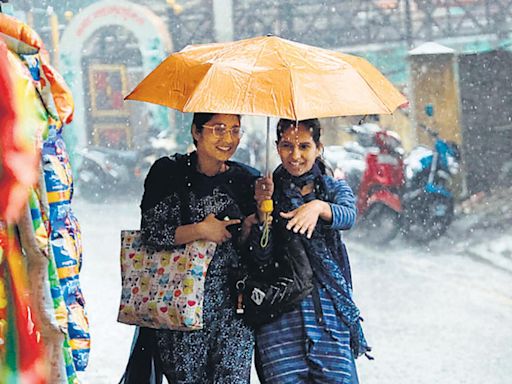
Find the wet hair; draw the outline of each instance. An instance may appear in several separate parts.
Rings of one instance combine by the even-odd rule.
[[[193,118],[192,125],[195,125],[196,127],[197,132],[201,133],[203,130],[203,125],[205,124],[213,118],[218,113],[194,113]],[[193,142],[194,144],[197,148],[197,141],[194,137]],[[241,118],[240,115],[237,115],[240,122]]]
[[[320,139],[321,133],[321,126],[319,121],[316,117],[312,119],[309,119],[298,121],[298,125],[302,125],[309,129],[311,133],[313,140],[317,146],[321,145]],[[296,121],[285,119],[280,119],[277,125],[277,132],[276,130],[278,144],[282,138],[283,134],[291,127],[295,127],[297,123]]]
[[[280,119],[278,123],[276,132],[277,136],[277,143],[279,143],[282,138],[283,134],[291,127],[295,127],[296,125],[302,125],[310,130],[312,138],[318,148],[322,145],[320,140],[321,134],[321,127],[319,119],[313,118],[314,119],[309,119],[298,121],[298,123],[295,121],[287,119]],[[333,172],[332,170],[323,158],[321,154],[317,159],[317,163],[322,173],[333,177]]]

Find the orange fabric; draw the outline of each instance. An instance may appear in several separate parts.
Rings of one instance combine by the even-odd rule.
[[[31,28],[26,24],[10,16],[0,13],[0,33],[25,44],[36,49],[35,53],[38,51],[42,54],[40,56],[42,63],[42,69],[46,77],[50,83],[53,99],[60,119],[65,125],[72,122],[74,110],[74,103],[71,91],[60,74],[50,65],[50,57],[39,35]],[[15,49],[16,53],[22,53]]]
[[[65,82],[64,78],[50,65],[48,56],[44,54],[45,50],[43,48],[41,58],[42,69],[50,84],[52,95],[59,117],[63,124],[67,124],[72,123],[74,111],[74,103],[71,91]]]
[[[271,36],[226,43],[219,43],[189,46],[177,53],[171,55],[144,79],[126,98],[160,104],[185,112],[210,112],[273,116],[299,120],[316,117],[342,116],[372,114],[389,114],[408,100],[374,67],[364,59],[290,41]]]
[[[4,34],[22,42],[38,50],[43,47],[43,43],[39,35],[31,28],[26,24],[15,18],[2,13],[0,13],[0,33]]]

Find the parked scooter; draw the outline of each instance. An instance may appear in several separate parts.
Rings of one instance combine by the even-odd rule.
[[[357,227],[360,234],[364,236],[367,240],[376,244],[381,244],[392,240],[400,230],[400,217],[402,210],[401,199],[400,195],[404,182],[403,150],[400,138],[395,132],[381,129],[377,124],[366,123],[349,128],[348,132],[355,135],[356,141],[344,146],[343,151],[338,150],[337,160],[331,160],[331,164],[335,163],[335,175],[346,180],[353,190],[357,197],[358,219]],[[336,159],[332,149],[326,158]]]
[[[110,195],[128,194],[141,195],[145,176],[156,159],[163,156],[171,154],[175,148],[175,142],[166,130],[154,138],[150,138],[148,144],[138,149],[127,150],[96,146],[91,146],[80,151],[81,163],[78,170],[77,187],[79,194],[89,201],[96,202],[102,202]]]
[[[405,160],[406,170],[406,182],[405,189],[402,199],[404,207],[404,212],[402,218],[402,224],[404,235],[418,242],[427,242],[444,234],[453,219],[454,213],[454,197],[451,187],[453,176],[459,172],[459,152],[456,144],[448,142],[440,138],[438,133],[430,128],[420,124],[421,128],[435,139],[433,150],[422,145],[414,148]]]
[[[396,236],[400,228],[400,216],[402,209],[400,194],[404,181],[403,150],[399,136],[394,132],[386,130],[381,130],[375,133],[374,139],[375,147],[369,150],[366,156],[366,169],[362,176],[357,195],[357,205],[359,217],[359,226],[363,231],[368,233],[367,239],[376,244],[386,243]],[[361,126],[354,126],[353,130],[361,129]]]

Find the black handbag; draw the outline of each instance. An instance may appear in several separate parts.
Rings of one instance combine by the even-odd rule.
[[[272,251],[271,258],[263,265],[256,265],[252,262],[253,258],[251,252],[255,249],[254,244],[249,246],[244,257],[246,261],[240,275],[235,284],[237,292],[237,313],[243,316],[246,322],[254,328],[274,320],[282,314],[290,311],[296,307],[302,299],[309,295],[313,289],[313,272],[305,248],[299,235],[284,229],[280,231],[279,244],[270,244]]]

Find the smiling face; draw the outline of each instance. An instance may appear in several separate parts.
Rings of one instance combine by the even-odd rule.
[[[293,176],[300,176],[312,169],[316,159],[321,153],[321,144],[315,143],[311,130],[300,122],[297,128],[293,125],[283,131],[282,135],[277,143],[277,148],[283,167]]]
[[[215,114],[203,127],[199,128],[193,125],[192,130],[192,135],[197,143],[196,145],[198,156],[208,161],[223,162],[229,160],[235,152],[240,141],[240,137],[231,132],[232,129],[240,128],[240,119],[238,115],[222,114]],[[217,126],[222,124],[225,128],[226,133],[219,137],[211,127]]]

